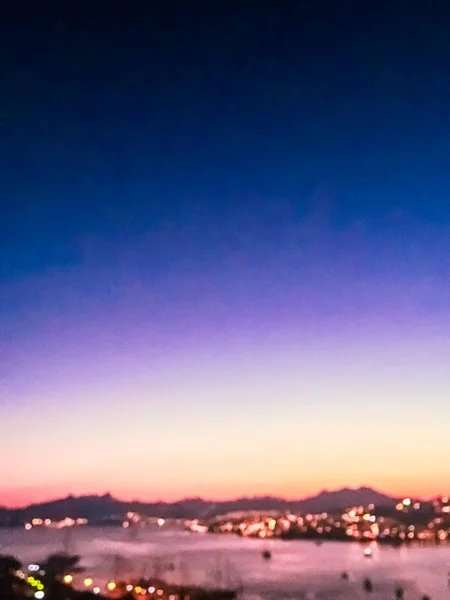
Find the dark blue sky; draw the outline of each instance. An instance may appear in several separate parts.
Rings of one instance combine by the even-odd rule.
[[[137,4],[135,11],[110,11],[109,15],[73,13],[7,18],[1,25],[2,66],[1,117],[2,278],[79,260],[79,238],[99,235],[113,241],[168,223],[189,223],[202,234],[203,228],[232,225],[241,209],[258,216],[253,227],[271,225],[276,230],[278,204],[289,205],[292,219],[302,219],[319,197],[324,198],[336,225],[367,218],[370,226],[393,211],[406,213],[411,219],[438,222],[448,218],[450,127],[450,65],[449,11],[439,2],[348,3],[300,2],[239,2],[157,2]]]
[[[450,295],[450,8],[445,1],[338,2],[329,0],[179,2],[156,0],[97,8],[60,4],[57,14],[37,3],[22,14],[7,14],[0,22],[0,415],[5,432],[1,450],[18,458],[13,470],[1,464],[0,505],[72,491],[116,491],[124,496],[163,497],[202,493],[213,496],[265,493],[301,495],[329,485],[370,483],[396,493],[436,493],[450,474],[438,456],[445,455],[448,426]],[[149,461],[147,437],[135,435],[157,418],[153,448],[165,448],[158,461]],[[46,416],[37,429],[29,414],[33,408]],[[321,437],[316,435],[318,413],[330,416],[320,422]],[[17,429],[30,444],[21,447]],[[42,468],[28,472],[37,459]]]

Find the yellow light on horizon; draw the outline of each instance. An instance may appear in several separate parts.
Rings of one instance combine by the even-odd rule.
[[[73,576],[70,574],[66,574],[63,579],[66,584],[70,584],[73,580]]]
[[[93,582],[92,578],[89,577],[84,580],[84,584],[86,587],[90,587],[91,586]]]
[[[109,582],[107,585],[108,590],[113,591],[116,587],[116,583],[114,582]]]

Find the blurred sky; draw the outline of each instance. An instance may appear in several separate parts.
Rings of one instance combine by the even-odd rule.
[[[450,78],[450,8],[438,1],[377,3],[316,1],[180,2],[156,0],[99,14],[95,8],[30,9],[26,15],[8,14],[0,25],[0,417],[1,427],[0,504],[20,504],[64,494],[109,491],[123,498],[172,499],[192,495],[221,498],[262,493],[300,497],[327,487],[369,484],[391,493],[429,495],[449,491],[448,447],[450,367]]]

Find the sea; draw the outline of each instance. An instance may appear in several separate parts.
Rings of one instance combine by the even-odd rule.
[[[231,534],[201,534],[188,532],[181,524],[168,523],[161,527],[151,526],[132,531],[118,527],[81,527],[66,529],[36,528],[30,531],[19,529],[0,529],[0,553],[16,555],[25,565],[41,561],[51,553],[64,551],[80,555],[84,573],[75,577],[75,584],[82,588],[84,577],[91,577],[100,588],[113,578],[128,578],[153,575],[175,583],[225,588],[240,588],[241,597],[248,600],[357,600],[369,597],[373,600],[394,600],[396,587],[403,586],[405,600],[421,600],[425,594],[433,600],[450,598],[450,546],[407,546],[395,548],[373,544],[371,557],[365,556],[363,549],[358,543],[326,542],[318,545],[312,541],[293,541],[248,539]],[[363,589],[364,578],[370,578],[374,588],[371,594]],[[271,559],[263,559],[263,551],[271,552]],[[342,572],[348,573],[348,580],[342,579]]]

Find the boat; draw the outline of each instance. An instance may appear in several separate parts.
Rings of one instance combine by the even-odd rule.
[[[368,558],[372,556],[372,552],[370,548],[366,548],[364,551],[364,556]]]
[[[270,551],[268,550],[264,550],[262,553],[262,557],[266,560],[272,559],[271,558],[272,556]]]
[[[363,589],[368,592],[372,592],[373,590],[373,586],[372,582],[369,578],[365,578],[363,581]]]

